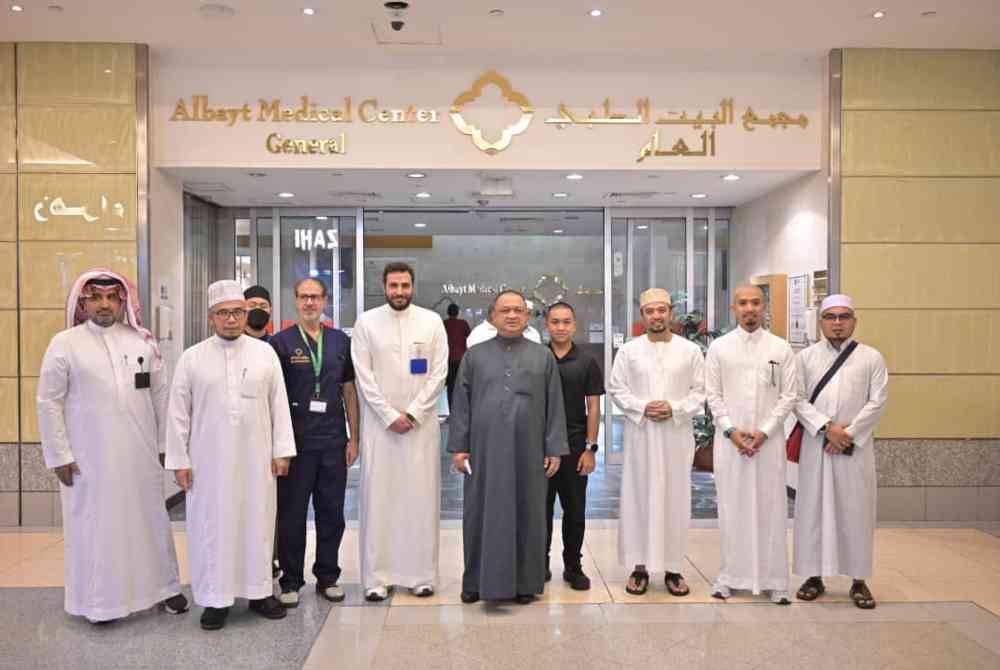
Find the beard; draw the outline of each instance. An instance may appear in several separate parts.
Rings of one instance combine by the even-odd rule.
[[[399,296],[395,298],[389,298],[387,295],[387,302],[391,308],[397,311],[404,311],[409,307],[412,301],[412,297]],[[404,301],[400,305],[399,301]]]
[[[663,323],[653,323],[655,324],[650,324],[647,328],[648,331],[656,333],[664,332],[667,328],[667,324]]]

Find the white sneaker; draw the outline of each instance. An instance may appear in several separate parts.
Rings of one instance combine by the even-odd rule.
[[[731,597],[731,591],[728,586],[717,582],[717,583],[713,585],[711,595],[715,598],[723,600],[726,600]]]
[[[388,589],[384,586],[377,587],[365,590],[365,599],[370,602],[380,602],[386,600],[388,597]]]
[[[787,590],[770,590],[770,599],[772,603],[779,605],[789,605],[790,603],[789,595]]]
[[[299,602],[299,595],[298,591],[282,591],[278,597],[278,599],[282,606],[286,608],[294,608],[298,606]]]
[[[345,598],[345,593],[342,587],[335,584],[322,587],[317,583],[317,592],[326,599],[333,602],[342,602]]]
[[[434,589],[432,585],[428,584],[423,584],[415,587],[410,590],[412,594],[417,597],[431,597],[434,593]]]

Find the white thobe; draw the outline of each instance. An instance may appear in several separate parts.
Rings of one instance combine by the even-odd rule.
[[[85,616],[94,621],[120,618],[180,593],[176,553],[164,501],[163,470],[158,457],[163,452],[168,380],[161,360],[141,334],[121,322],[107,328],[88,322],[57,334],[51,341],[43,359],[37,394],[37,412],[45,462],[49,469],[75,462],[80,469],[70,488],[60,484],[65,544],[65,609],[69,614]],[[140,371],[150,372],[151,383],[148,389],[135,389],[135,374]]]
[[[271,345],[245,335],[231,341],[214,336],[184,351],[178,362],[170,392],[165,463],[169,470],[193,469],[193,484],[186,497],[189,562],[195,603],[207,607],[229,607],[236,597],[259,599],[273,595],[272,559],[276,504],[276,483],[271,469],[273,458],[296,456],[295,445],[285,385],[279,361]]]
[[[366,589],[390,585],[409,587],[436,584],[438,573],[440,490],[440,432],[436,409],[448,372],[448,342],[441,318],[434,312],[411,304],[406,310],[397,311],[386,305],[366,312],[355,322],[351,345],[356,384],[361,397],[361,477],[359,515],[359,547],[362,583]],[[416,418],[416,426],[402,436],[387,429],[404,413]],[[427,370],[423,373],[411,373],[411,361],[426,358]]]
[[[496,327],[488,321],[484,321],[474,327],[467,338],[467,349],[475,345],[492,339],[497,336],[498,331]],[[538,331],[529,325],[523,333],[523,337],[537,343],[541,343],[541,337]]]
[[[847,575],[860,580],[872,575],[877,486],[874,449],[874,433],[887,401],[888,374],[883,357],[877,350],[860,343],[811,405],[808,401],[815,387],[841,352],[824,340],[800,352],[796,359],[805,396],[796,404],[795,415],[804,427],[796,497],[794,532],[794,573],[806,576]],[[830,421],[846,427],[847,432],[854,438],[855,450],[851,456],[827,454],[823,449],[824,436],[818,431]]]
[[[756,594],[763,590],[787,590],[788,574],[786,527],[787,512],[785,474],[786,453],[783,423],[801,394],[792,350],[786,341],[761,328],[751,333],[739,327],[712,342],[706,358],[706,393],[716,426],[713,457],[721,535],[721,568],[716,583],[735,589],[749,589]],[[749,432],[759,430],[768,436],[756,456],[744,457],[722,433],[730,427]]]
[[[618,550],[620,563],[628,567],[641,564],[651,571],[680,573],[685,554],[691,507],[691,472],[695,448],[692,418],[704,410],[704,357],[697,344],[675,335],[667,342],[651,342],[646,335],[633,339],[620,348],[616,356],[608,388],[610,396],[625,416]],[[673,409],[673,418],[662,422],[649,421],[644,415],[646,404],[657,400],[667,400]]]

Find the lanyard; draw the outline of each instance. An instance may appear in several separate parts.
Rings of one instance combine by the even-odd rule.
[[[323,350],[324,344],[323,327],[321,326],[318,342],[317,353],[315,353],[309,343],[308,336],[300,324],[298,327],[303,341],[309,353],[314,373],[314,379],[315,383],[314,387],[315,397],[319,398],[321,390],[320,383],[323,364]]]

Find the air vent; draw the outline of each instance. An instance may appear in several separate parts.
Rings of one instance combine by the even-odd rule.
[[[443,37],[441,27],[429,21],[415,20],[411,17],[407,17],[401,30],[393,30],[388,17],[371,21],[371,30],[376,43],[380,45],[408,45],[431,46],[443,46]]]
[[[505,177],[481,177],[480,192],[475,195],[487,197],[514,197],[514,193],[511,178]]]
[[[642,192],[612,192],[604,194],[603,198],[611,200],[628,199],[649,199],[657,196],[660,193],[651,191],[646,191]]]
[[[340,199],[361,200],[365,201],[382,199],[382,194],[375,192],[362,192],[340,191],[330,191],[329,194],[334,197]]]
[[[187,190],[199,193],[222,193],[231,192],[234,190],[225,183],[217,182],[184,182],[183,187]]]
[[[501,217],[499,220],[500,223],[508,223],[518,225],[525,225],[530,224],[534,225],[544,223],[544,219],[535,217]]]

